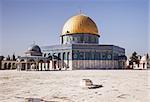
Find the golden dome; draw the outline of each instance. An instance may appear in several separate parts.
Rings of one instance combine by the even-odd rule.
[[[83,34],[81,33],[86,34],[84,33],[89,34],[94,34],[99,36],[98,31],[98,29],[94,21],[89,17],[85,15],[81,14],[74,16],[69,19],[65,24],[63,27],[62,34],[62,35],[71,34],[78,34],[80,33]]]

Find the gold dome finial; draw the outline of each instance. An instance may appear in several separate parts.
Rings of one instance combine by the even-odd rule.
[[[32,45],[36,45],[36,42],[34,40]]]
[[[82,10],[80,8],[79,13],[80,14],[82,14]]]
[[[84,14],[83,10],[79,9],[79,14],[78,12],[79,15]]]

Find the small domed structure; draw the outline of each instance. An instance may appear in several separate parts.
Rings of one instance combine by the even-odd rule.
[[[37,45],[33,45],[35,44],[32,45],[28,48],[27,52],[24,53],[28,56],[42,56],[42,53],[40,47]]]
[[[41,50],[39,46],[37,45],[31,45],[28,49],[28,51],[32,51],[41,52]]]

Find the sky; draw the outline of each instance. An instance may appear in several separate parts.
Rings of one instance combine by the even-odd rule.
[[[143,55],[144,54],[150,52],[150,46],[149,42],[150,36],[149,37],[150,32],[149,27],[149,16],[150,11],[149,4],[148,0],[0,0],[0,54],[5,56],[14,54],[22,56],[29,46],[35,42],[37,45],[42,46],[53,45],[60,44],[60,38],[61,31],[65,22],[71,17],[78,14],[80,10],[89,17],[94,20],[98,27],[100,34],[99,44],[111,44],[116,45],[122,47],[126,49],[126,56],[130,56],[134,50],[139,54]]]

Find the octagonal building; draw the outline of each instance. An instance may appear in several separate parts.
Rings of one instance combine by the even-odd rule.
[[[98,30],[98,28],[95,22],[89,17],[83,14],[79,14],[74,16],[73,16],[68,20],[67,20],[62,29],[62,31],[60,35],[60,45],[42,46],[41,48],[43,53],[45,57],[51,57],[52,61],[51,62],[51,69],[72,70],[89,69],[123,69],[125,66],[126,57],[125,54],[125,49],[118,46],[112,45],[103,44],[99,44],[99,38],[101,35],[100,30]]]

